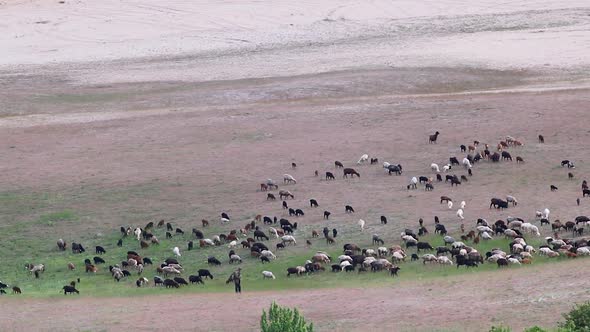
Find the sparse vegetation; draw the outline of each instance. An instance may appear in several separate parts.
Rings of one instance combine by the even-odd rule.
[[[584,302],[586,303],[576,305],[571,311],[563,315],[565,321],[560,323],[559,327],[565,331],[570,332],[586,332],[590,331],[590,302]]]
[[[313,332],[313,323],[307,324],[303,317],[296,308],[293,309],[281,307],[274,302],[270,306],[268,313],[263,310],[260,323],[261,331],[264,332]]]
[[[77,219],[77,218],[76,214],[72,211],[68,210],[62,210],[64,211],[55,212],[47,214],[41,215],[39,219],[41,223],[46,224],[50,226],[57,222],[66,221],[72,221]]]

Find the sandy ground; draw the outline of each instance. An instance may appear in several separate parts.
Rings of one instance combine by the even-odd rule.
[[[71,234],[90,234],[163,217],[188,230],[201,218],[216,220],[220,211],[228,211],[240,225],[257,213],[284,216],[279,203],[266,201],[257,188],[268,177],[280,180],[283,173],[292,173],[299,181],[290,188],[297,198],[290,205],[306,208],[309,198],[316,198],[323,207],[299,219],[304,231],[323,227],[322,209],[333,211],[331,225],[339,228],[344,239],[359,237],[356,220],[367,219],[367,234],[380,233],[387,242],[397,241],[398,232],[423,217],[431,228],[434,214],[453,231],[458,228],[456,216],[437,202],[440,194],[467,201],[466,218],[471,222],[480,216],[492,220],[516,215],[532,220],[535,210],[551,208],[553,219],[569,220],[587,212],[587,199],[578,208],[579,183],[590,169],[583,157],[589,155],[588,76],[590,10],[586,1],[393,1],[271,2],[259,1],[85,2],[87,1],[0,1],[1,46],[0,63],[0,182],[6,197],[35,197],[46,194],[49,199],[17,199],[2,207],[2,226],[19,225],[19,236],[47,236],[52,239]],[[297,306],[323,330],[484,330],[497,321],[516,327],[554,324],[571,303],[588,297],[582,281],[588,267],[574,261],[530,270],[514,270],[399,285],[388,288],[337,289],[278,293],[244,293],[239,300],[228,294],[68,300],[2,299],[0,330],[127,330],[132,317],[138,329],[159,330],[174,322],[175,330],[253,330],[261,310],[274,298],[282,304]],[[475,140],[494,145],[508,134],[525,142],[525,146],[509,151],[527,162],[476,165],[471,180],[457,188],[437,183],[434,192],[404,190],[410,176],[431,175],[430,163],[445,164],[450,156],[460,156],[458,146]],[[313,171],[333,171],[334,159],[358,168],[362,178],[327,182],[313,176]],[[72,209],[84,221],[53,226],[31,223],[45,210]],[[404,176],[387,176],[379,166],[354,166],[362,153],[404,165]],[[506,211],[488,210],[490,197],[517,196],[521,204]],[[564,158],[576,161],[576,179],[570,182],[559,164]],[[437,145],[427,145],[427,136],[437,130],[442,132]],[[358,212],[353,216],[344,215],[343,204],[352,204]],[[377,222],[382,213],[391,218],[386,228]],[[545,134],[546,144],[536,144],[537,134]],[[560,187],[557,193],[548,192],[550,183]],[[235,311],[231,319],[226,318],[230,305]],[[515,315],[515,307],[527,313]]]
[[[69,72],[63,73],[75,81],[98,83],[165,80],[201,81],[301,75],[363,67],[472,67],[498,69],[533,68],[547,70],[569,70],[575,72],[588,66],[587,52],[590,48],[590,8],[585,0],[529,0],[515,1],[477,0],[365,1],[353,0],[301,1],[295,4],[291,1],[198,1],[176,0],[163,3],[156,1],[68,1],[30,0],[26,1],[4,0],[0,5],[0,20],[3,31],[0,42],[4,51],[0,55],[0,66],[22,73],[34,65],[37,73],[54,71],[50,64],[69,63]],[[116,60],[116,64],[101,66],[106,60]]]

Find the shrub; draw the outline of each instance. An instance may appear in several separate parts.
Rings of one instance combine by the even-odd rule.
[[[523,331],[524,332],[546,332],[548,331],[537,326],[533,326],[533,327],[528,328]]]
[[[509,327],[499,326],[492,326],[489,331],[490,332],[511,332],[511,329]]]
[[[566,322],[559,323],[559,327],[566,331],[571,332],[590,332],[590,302],[586,302],[575,306],[569,313],[563,314]]]
[[[260,323],[262,332],[313,332],[313,324],[311,323],[307,325],[304,318],[299,313],[297,309],[283,308],[279,306],[274,302],[273,302],[270,307],[268,314],[263,310]]]

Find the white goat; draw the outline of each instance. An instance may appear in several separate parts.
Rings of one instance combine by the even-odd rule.
[[[285,244],[287,243],[296,245],[296,241],[294,237],[290,235],[285,235],[281,237],[282,243]]]
[[[518,259],[514,258],[508,258],[508,263],[510,264],[514,264],[521,265],[521,263]]]
[[[338,259],[340,262],[347,261],[351,262],[353,261],[351,257],[347,255],[340,255],[338,258]]]
[[[530,223],[523,223],[521,226],[521,227],[524,231],[537,236],[540,236],[540,234],[537,226],[534,225]]]
[[[417,189],[417,185],[418,181],[417,177],[412,177],[410,180],[409,187],[407,188],[412,188]]]
[[[452,248],[464,248],[465,246],[466,245],[462,242],[458,241],[454,242],[451,245]]]
[[[276,279],[276,278],[272,272],[268,271],[262,271],[263,279]]]
[[[539,249],[539,255],[548,255],[550,251],[551,253],[552,251],[551,249],[546,247],[543,247]]]
[[[261,256],[268,257],[266,258],[272,259],[276,259],[276,256],[269,250],[262,250],[261,252]]]
[[[172,251],[173,251],[174,254],[178,257],[180,257],[181,256],[180,251],[178,247],[174,247]]]
[[[214,246],[215,244],[215,242],[213,240],[209,239],[203,239],[203,243],[207,244],[205,245]]]
[[[366,222],[362,219],[359,219],[358,224],[360,227],[361,231],[364,231],[365,223]]]
[[[546,207],[543,211],[543,218],[545,219],[549,219],[550,210],[547,208]]]
[[[137,241],[140,241],[140,237],[142,232],[140,228],[139,227],[134,230],[134,234],[136,235]]]
[[[236,248],[238,242],[235,240],[231,241],[228,245],[228,248]]]
[[[352,264],[350,262],[345,260],[346,261],[342,261],[340,264],[341,269],[343,272],[346,267],[347,266],[351,266]]]
[[[427,262],[438,262],[438,258],[432,254],[425,254],[422,256],[421,257],[423,261],[423,265],[424,264]]]
[[[403,252],[399,251],[395,251],[392,256],[392,260],[397,262],[405,260],[406,256]]]
[[[233,263],[242,263],[242,260],[240,256],[235,254],[234,254],[230,256],[229,262],[230,264]]]
[[[453,261],[451,260],[446,256],[439,256],[437,259],[439,264],[452,265],[453,265]]]
[[[483,240],[491,240],[492,238],[492,237],[487,231],[483,231],[485,232],[482,232],[481,236]]]
[[[461,201],[460,206],[461,209],[465,209],[466,203],[465,201]]]
[[[451,164],[447,164],[443,166],[443,171],[446,172],[447,172],[452,169],[452,165]]]
[[[439,167],[436,163],[432,163],[430,166],[431,170],[436,172],[437,173],[441,172],[440,171]]]
[[[472,166],[468,158],[464,158],[462,161],[463,166],[468,169],[472,168]]]
[[[453,202],[452,201],[448,201],[447,203],[448,207],[448,209],[452,209],[453,205]]]
[[[269,230],[270,233],[274,235],[275,235],[275,236],[278,240],[279,236],[278,233],[276,229],[272,227],[270,227]]]
[[[296,184],[297,182],[295,178],[292,175],[288,174],[284,174],[283,177],[284,183],[292,183]]]
[[[486,226],[477,226],[476,228],[478,232],[485,232],[492,233],[493,231],[490,227]]]
[[[456,214],[459,219],[464,220],[464,216],[463,215],[464,213],[463,208],[462,210],[461,208],[457,210]]]
[[[367,154],[363,154],[358,161],[357,164],[361,164],[366,162],[369,158],[369,155]]]
[[[409,235],[404,235],[403,234],[402,239],[406,244],[411,243],[417,244],[417,240],[413,237]]]
[[[516,206],[518,203],[517,199],[513,196],[510,195],[506,196],[506,200],[508,203],[512,203],[513,206]]]

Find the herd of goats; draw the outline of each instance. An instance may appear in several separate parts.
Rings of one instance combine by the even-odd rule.
[[[501,267],[531,263],[535,254],[550,257],[566,256],[571,257],[590,255],[589,241],[582,237],[585,225],[590,225],[590,218],[581,215],[565,223],[549,221],[550,212],[547,208],[536,213],[540,226],[547,225],[551,227],[554,236],[545,238],[546,244],[535,248],[524,239],[528,236],[540,236],[539,227],[516,217],[489,222],[484,219],[478,219],[474,229],[467,230],[461,222],[459,239],[449,235],[445,226],[435,217],[434,233],[442,237],[445,245],[436,247],[419,239],[429,233],[420,218],[418,230],[406,229],[401,234],[401,244],[385,246],[384,240],[374,233],[372,243],[378,248],[363,248],[353,243],[344,243],[342,253],[337,257],[331,257],[328,253],[319,251],[300,265],[287,268],[286,276],[319,273],[328,267],[333,272],[371,272],[386,271],[395,277],[400,270],[400,266],[408,257],[412,261],[421,260],[423,264],[435,264],[475,267],[487,261]],[[205,247],[228,246],[227,258],[229,264],[241,264],[243,259],[238,255],[237,250],[247,250],[250,256],[264,264],[276,259],[275,253],[297,244],[296,236],[303,236],[298,224],[287,219],[258,215],[240,229],[233,229],[227,234],[204,236],[210,221],[202,220],[202,229],[193,228],[190,241],[186,244],[187,250],[193,250],[194,246]],[[491,162],[512,161],[512,156],[507,150],[522,146],[522,142],[508,136],[491,150],[487,143],[482,150],[476,140],[470,146],[461,145],[459,150],[467,155],[460,161],[455,157],[451,157],[447,165],[430,164],[434,177],[411,177],[407,190],[417,189],[418,185],[424,184],[424,190],[433,190],[436,182],[450,182],[452,187],[459,185],[473,175],[472,168],[479,162]],[[180,262],[182,255],[179,247],[173,247],[172,255],[152,269],[158,274],[153,278],[154,285],[175,288],[196,283],[203,284],[207,278],[214,279],[210,269],[201,269],[188,276],[188,282],[183,276],[186,272]],[[123,248],[124,241],[142,250],[154,245],[159,245],[160,241],[154,233],[158,230],[168,239],[184,234],[184,230],[162,220],[157,223],[150,222],[144,227],[120,227],[121,238],[116,245]],[[147,287],[149,280],[142,275],[147,266],[153,266],[153,260],[130,249],[122,262],[108,266],[109,274],[117,281],[131,277],[133,271],[139,276],[135,283],[139,287]],[[266,193],[266,199],[272,201],[278,199],[272,191],[277,190],[282,207],[291,216],[304,216],[304,210],[289,208],[288,201],[296,196],[269,178],[265,183],[260,183],[260,190]],[[506,249],[496,248],[481,254],[475,247],[480,241],[491,240],[495,235],[512,239]],[[107,265],[101,255],[106,253],[104,246],[97,246],[93,249],[96,256],[84,260],[84,272],[97,273],[101,264]],[[311,238],[320,238],[322,232],[327,245],[335,244],[338,230],[325,228],[321,231],[312,229]],[[70,248],[74,254],[82,254],[87,251],[81,243],[68,243],[60,238],[57,242],[57,249],[64,252]],[[518,204],[516,197],[490,199],[490,208],[505,209]],[[360,173],[353,168],[345,168],[342,162],[335,160],[335,168],[341,170],[342,177],[360,177]],[[44,264],[27,264],[26,271],[38,279],[46,268]],[[402,165],[384,162],[382,167],[390,174],[402,175],[403,171]],[[76,286],[79,279],[62,287],[64,294],[80,294]],[[467,172],[467,176],[446,175],[444,179],[441,174],[450,171],[454,167],[463,167]],[[357,164],[379,164],[378,160],[365,154],[358,160]],[[283,174],[283,186],[295,185],[297,181],[291,174]],[[440,196],[440,203],[452,210],[454,202],[450,197]],[[207,260],[209,267],[222,265],[221,259],[210,255]],[[456,213],[458,219],[462,221],[466,203],[462,200]],[[277,279],[273,272],[264,270],[261,277],[265,279]],[[561,166],[570,170],[575,168],[573,161],[563,160]],[[572,231],[572,238],[559,238],[560,230]],[[220,219],[221,224],[230,224],[230,216],[224,212]],[[590,196],[587,182],[582,182],[582,196]],[[0,281],[0,294],[5,294],[10,286]],[[329,171],[325,173],[325,181],[335,180],[335,174]],[[277,240],[272,250],[264,243],[272,238]],[[320,207],[316,199],[309,199],[310,208]],[[436,143],[439,133],[429,136],[429,143]],[[359,218],[358,223],[361,233],[365,228],[365,221]],[[19,294],[23,291],[17,286],[12,286],[12,294]],[[354,207],[347,205],[345,209],[346,213],[354,213]],[[69,270],[76,270],[76,265],[70,262],[66,265]],[[324,210],[323,219],[329,219],[331,213]],[[387,224],[387,218],[381,215],[381,224]],[[516,163],[524,162],[523,158],[516,156]],[[544,143],[543,135],[538,136],[539,143]],[[551,185],[551,191],[557,190],[557,186]],[[573,174],[568,171],[568,178],[574,178]],[[312,245],[308,238],[305,244]],[[429,252],[420,255],[421,250]],[[292,168],[298,167],[294,162]]]

